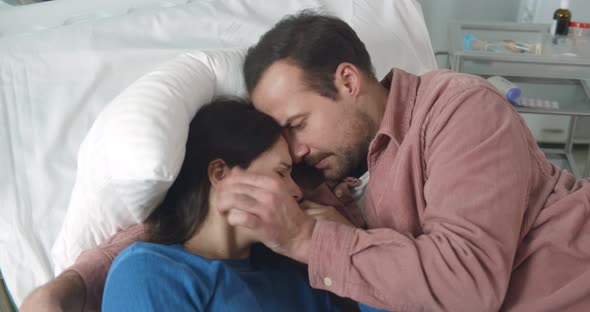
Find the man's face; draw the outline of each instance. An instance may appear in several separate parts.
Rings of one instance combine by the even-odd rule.
[[[328,181],[335,182],[342,179],[351,174],[362,162],[366,162],[366,156],[371,137],[375,127],[369,116],[361,111],[354,99],[340,91],[337,101],[320,95],[315,91],[309,90],[303,80],[302,71],[296,66],[284,61],[277,61],[268,68],[251,94],[252,101],[257,109],[273,117],[284,129],[284,135],[288,142],[291,156],[295,162],[305,161],[308,165],[313,166],[322,171],[324,176]]]

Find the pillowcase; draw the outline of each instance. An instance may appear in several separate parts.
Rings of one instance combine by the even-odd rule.
[[[93,248],[119,231],[131,225],[143,222],[161,201],[177,176],[183,161],[190,122],[199,108],[217,96],[226,95],[245,96],[246,92],[241,70],[246,50],[214,50],[189,52],[181,55],[133,83],[102,110],[79,148],[76,178],[65,219],[52,250],[56,276],[72,264],[81,252]]]

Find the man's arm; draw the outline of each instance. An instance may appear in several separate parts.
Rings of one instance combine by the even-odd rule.
[[[82,311],[83,309],[86,295],[84,283],[78,273],[68,270],[59,275],[58,277],[44,285],[39,287],[29,294],[20,308],[20,311],[25,312],[45,311],[49,312],[72,311]]]
[[[108,271],[115,257],[124,249],[134,242],[145,239],[144,226],[136,225],[118,233],[94,249],[83,252],[77,259],[75,264],[62,273],[55,279],[36,289],[26,298],[21,307],[21,311],[83,311],[99,311],[102,298],[102,294]]]

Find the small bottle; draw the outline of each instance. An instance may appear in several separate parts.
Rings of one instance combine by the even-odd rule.
[[[569,0],[561,0],[559,8],[554,12],[553,20],[550,31],[552,35],[557,36],[565,36],[568,34],[569,24],[570,24],[572,15],[569,9]]]
[[[568,37],[572,42],[573,48],[576,54],[581,56],[590,57],[590,23],[576,22],[570,22],[569,32]]]
[[[522,92],[520,88],[509,81],[503,77],[499,76],[493,76],[486,79],[510,102],[515,105],[515,100],[519,98]]]
[[[590,35],[590,23],[576,22],[572,21],[569,25],[569,35],[573,37],[582,37]]]

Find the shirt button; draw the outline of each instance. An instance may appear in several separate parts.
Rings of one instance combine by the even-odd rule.
[[[335,194],[337,198],[341,198],[343,194],[342,190],[341,189],[337,189],[335,192]]]
[[[327,277],[326,276],[323,280],[323,281],[325,285],[325,286],[330,287],[332,285],[332,281],[331,278]]]

